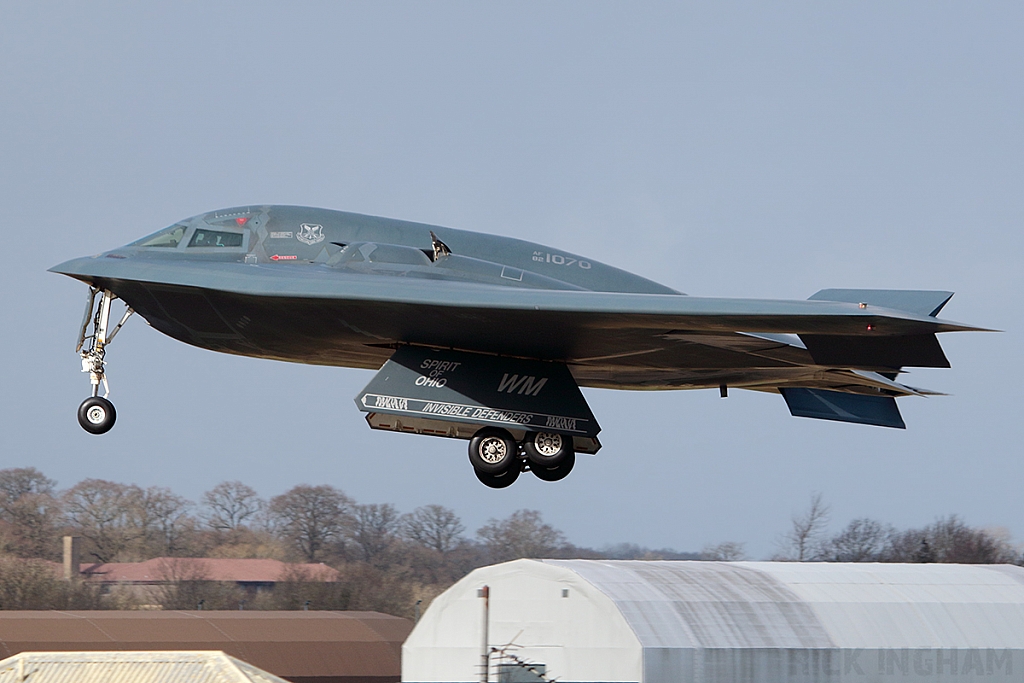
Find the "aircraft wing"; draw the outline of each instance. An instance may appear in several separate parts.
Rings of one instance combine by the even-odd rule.
[[[414,344],[566,362],[581,385],[623,388],[686,388],[724,385],[779,392],[784,387],[903,395],[916,392],[886,379],[905,366],[944,367],[948,365],[935,333],[983,329],[930,316],[951,294],[910,292],[907,296],[868,290],[828,290],[807,301],[707,298],[679,295],[521,289],[466,282],[349,273],[326,267],[295,267],[284,264],[190,263],[100,257],[72,260],[52,270],[113,290],[164,332],[208,348],[310,363],[378,368],[398,344]],[[202,306],[209,306],[210,329],[173,329],[175,302],[194,291],[202,292]],[[235,319],[258,321],[247,323],[245,349],[231,348]],[[333,347],[317,340],[332,336],[346,340],[349,363],[332,360],[343,344]],[[274,321],[260,337],[259,318]],[[178,318],[196,312],[193,301]],[[891,308],[904,302],[909,310]]]
[[[606,328],[643,326],[655,329],[678,329],[700,332],[750,332],[841,335],[869,337],[922,334],[955,331],[986,331],[978,327],[942,320],[925,314],[845,301],[712,298],[679,295],[509,288],[475,283],[382,276],[355,275],[326,268],[301,270],[285,265],[252,265],[236,263],[173,263],[129,261],[114,259],[86,258],[66,262],[50,270],[89,282],[123,280],[204,289],[245,296],[362,302],[385,306],[492,310],[509,314],[541,312],[585,316],[595,321],[590,327]]]

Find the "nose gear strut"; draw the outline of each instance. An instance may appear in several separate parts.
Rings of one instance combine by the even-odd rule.
[[[109,328],[111,304],[117,297],[111,291],[94,287],[90,287],[76,350],[80,354],[83,373],[89,373],[92,387],[92,395],[81,404],[78,410],[78,420],[83,429],[94,434],[103,434],[112,428],[116,419],[116,412],[113,405],[108,399],[110,391],[105,372],[105,351],[116,335],[134,312],[131,307],[127,307],[121,319],[113,329]],[[103,396],[99,396],[101,383],[104,391]]]

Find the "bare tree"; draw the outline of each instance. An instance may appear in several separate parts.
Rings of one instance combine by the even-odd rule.
[[[17,500],[23,496],[33,494],[44,494],[53,495],[57,483],[33,467],[25,468],[11,468],[0,470],[0,509],[5,509],[7,504]]]
[[[633,543],[618,543],[607,547],[597,553],[598,557],[605,559],[638,560],[698,560],[703,559],[701,553],[680,551],[670,548],[653,549]]]
[[[195,532],[195,520],[188,514],[193,504],[186,499],[173,493],[170,489],[159,487],[151,487],[144,490],[135,502],[132,521],[138,529],[142,544],[140,554],[147,557],[180,555],[191,549],[191,537]]]
[[[237,532],[247,525],[255,521],[264,509],[266,505],[255,490],[238,480],[222,482],[203,495],[203,502],[207,510],[204,520],[208,526],[216,531]]]
[[[138,508],[143,495],[142,489],[134,485],[128,485],[97,479],[85,479],[63,493],[62,499],[68,524],[76,533],[88,540],[87,550],[98,562],[112,562],[128,552],[136,541],[144,535],[132,515]]]
[[[891,526],[866,518],[859,518],[853,520],[838,534],[829,539],[821,550],[825,560],[840,562],[879,562],[885,555],[895,530]]]
[[[740,561],[748,559],[744,549],[744,544],[739,542],[728,542],[705,546],[700,555],[700,559],[706,561]]]
[[[153,595],[163,608],[177,610],[214,609],[214,605],[198,605],[203,598],[203,584],[209,582],[210,578],[209,564],[201,559],[191,558],[164,558],[158,561],[156,572],[160,583],[156,585]]]
[[[954,514],[932,524],[929,529],[934,540],[933,547],[943,562],[981,564],[991,564],[1012,562],[1016,553],[999,539],[984,530],[970,527]]]
[[[55,482],[33,467],[0,470],[0,535],[3,539],[4,549],[22,557],[46,557],[55,555],[61,510],[59,503],[54,496]]]
[[[191,610],[199,609],[220,610],[236,608],[246,594],[233,582],[212,580],[209,563],[199,558],[172,557],[160,560],[157,567],[157,576],[160,582],[150,594],[164,609]]]
[[[188,515],[192,503],[164,487],[147,488],[96,479],[85,479],[63,493],[62,498],[66,520],[72,531],[87,539],[86,550],[99,562],[139,560],[162,555],[179,555],[189,551],[195,525],[194,519]]]
[[[985,531],[968,526],[955,514],[918,529],[911,529],[893,534],[885,559],[898,562],[930,562],[976,564],[993,564],[1013,562],[1019,559],[1018,553],[1007,541]]]
[[[469,571],[486,563],[485,551],[482,546],[467,541],[464,537],[465,527],[454,511],[440,505],[425,505],[402,517],[401,535],[407,542],[402,547],[401,561],[408,566],[414,577],[425,585],[446,586],[462,577]],[[428,591],[419,597],[431,597],[435,594]]]
[[[399,526],[399,514],[395,506],[388,504],[364,504],[353,506],[346,536],[357,546],[361,560],[371,564],[381,564],[387,553],[394,543]]]
[[[292,565],[285,568],[278,578],[273,590],[257,596],[254,609],[266,609],[297,610],[301,609],[320,610],[348,610],[353,597],[351,585],[337,579],[333,572],[317,570],[308,566]]]
[[[463,540],[462,536],[466,529],[454,511],[440,505],[434,504],[423,506],[404,516],[402,520],[402,530],[405,538],[425,548],[444,554],[448,553],[460,544]]]
[[[564,533],[543,522],[540,511],[523,509],[515,512],[504,520],[492,519],[477,531],[477,535],[485,546],[492,561],[498,562],[521,558],[539,558],[553,555],[566,545]]]
[[[335,591],[348,597],[346,610],[371,610],[411,618],[414,607],[413,592],[413,585],[401,571],[385,570],[363,563],[350,563],[340,568],[340,581],[335,584]]]
[[[278,521],[283,537],[309,562],[319,561],[326,553],[330,544],[339,540],[350,517],[353,501],[341,491],[329,485],[297,485],[285,493],[272,499],[269,508],[272,516]]]
[[[821,545],[826,528],[828,524],[830,511],[829,506],[824,503],[821,493],[814,493],[811,497],[810,505],[803,514],[793,516],[791,530],[784,535],[781,543],[783,547],[778,559],[797,561],[809,561],[820,558],[821,552]]]

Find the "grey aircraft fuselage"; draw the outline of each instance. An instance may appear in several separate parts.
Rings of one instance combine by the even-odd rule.
[[[399,344],[415,344],[566,362],[581,385],[628,389],[717,388],[736,371],[748,377],[757,369],[782,381],[820,371],[805,349],[774,340],[698,343],[706,333],[827,333],[832,310],[850,304],[686,298],[690,314],[703,320],[692,340],[684,338],[672,310],[643,310],[652,299],[682,298],[680,292],[633,274],[572,253],[521,240],[330,210],[277,206],[230,209],[193,217],[151,237],[99,255],[69,261],[51,269],[116,293],[158,330],[178,340],[211,350],[302,363],[378,369]],[[593,311],[573,309],[574,299],[557,293],[584,292],[610,294]],[[196,240],[196,231],[223,232],[241,237],[234,243]],[[452,255],[432,261],[430,231],[450,247]],[[382,302],[384,286],[409,290],[401,300]],[[803,325],[771,322],[775,313],[800,315]],[[521,298],[525,305],[500,311],[507,294]],[[931,324],[925,332],[978,328]],[[160,235],[183,227],[181,238],[158,241]],[[631,307],[629,294],[657,295]],[[776,353],[749,354],[748,349],[774,345]],[[867,328],[873,317],[862,315],[857,327]],[[883,335],[886,322],[878,320],[875,327]]]
[[[216,351],[301,363],[379,369],[398,344],[419,344],[551,360],[629,367],[638,364],[629,358],[656,352],[649,344],[615,360],[629,331],[622,328],[611,341],[578,334],[583,326],[612,324],[557,310],[512,311],[495,317],[486,290],[610,292],[679,295],[676,291],[639,276],[573,254],[516,239],[329,210],[276,206],[232,209],[196,216],[147,238],[96,256],[70,261],[51,269],[114,292],[159,331],[186,343]],[[576,377],[582,384],[631,388],[639,385],[601,371]],[[372,295],[386,284],[408,289],[414,300],[383,303]],[[452,247],[452,254],[434,261],[432,256],[430,231]],[[196,230],[237,234],[237,240],[196,241]],[[180,226],[184,229],[179,240],[160,238]],[[303,225],[316,227],[302,240]],[[699,359],[691,359],[694,367],[708,366]]]
[[[289,206],[246,206],[201,214],[125,246],[90,257],[74,259],[52,268],[122,300],[156,329],[183,342],[215,351],[285,361],[378,370],[401,348],[418,347],[563,364],[579,386],[630,389],[741,388],[782,393],[794,415],[902,427],[892,397],[930,393],[895,381],[905,366],[949,367],[935,333],[979,329],[936,318],[950,292],[871,290],[824,290],[806,301],[707,298],[691,297],[655,282],[583,256],[523,240],[331,210]]]

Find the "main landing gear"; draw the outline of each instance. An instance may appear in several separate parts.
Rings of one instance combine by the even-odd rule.
[[[558,434],[541,432],[527,433],[523,442],[517,442],[507,430],[487,427],[478,431],[470,441],[469,458],[478,479],[487,486],[493,488],[504,488],[512,485],[523,471],[530,471],[543,481],[558,481],[565,478],[572,470],[576,459],[571,437]]]
[[[105,373],[105,349],[134,312],[132,308],[127,307],[121,319],[113,329],[108,329],[112,302],[117,298],[112,292],[91,286],[76,349],[82,359],[82,372],[89,373],[92,387],[92,396],[83,401],[78,410],[78,420],[83,429],[93,434],[104,434],[113,427],[116,419],[116,412],[112,403],[108,400],[109,386]],[[99,396],[101,383],[104,391],[103,396]]]

